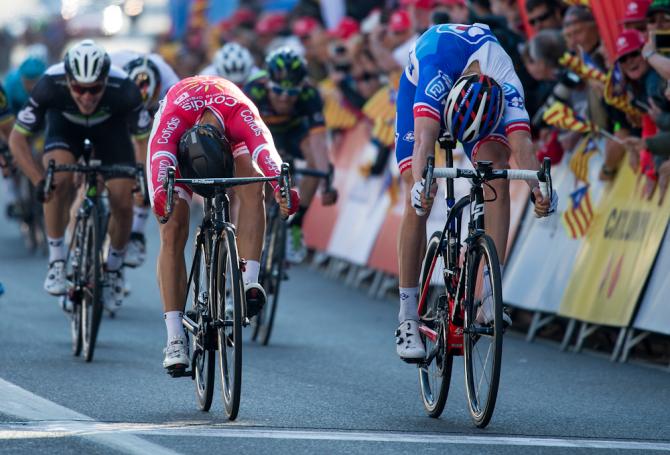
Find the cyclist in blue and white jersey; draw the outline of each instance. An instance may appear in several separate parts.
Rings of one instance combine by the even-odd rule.
[[[155,53],[144,54],[133,51],[124,50],[110,53],[112,65],[122,68],[139,89],[143,100],[145,109],[153,116],[158,109],[159,101],[164,98],[168,90],[180,80],[178,76],[168,63],[159,55]],[[145,225],[151,208],[138,200],[133,208],[133,218],[130,239],[124,261],[124,266],[137,267],[144,263],[146,255],[146,242],[144,234]],[[146,148],[142,149],[136,148],[135,152],[137,163],[146,163]]]
[[[409,61],[400,82],[397,98],[396,137],[396,155],[403,182],[412,190],[406,201],[400,229],[398,250],[400,276],[399,287],[400,301],[399,326],[396,332],[397,353],[405,361],[414,361],[425,358],[425,349],[419,335],[417,307],[419,274],[426,243],[426,221],[433,199],[424,199],[422,173],[428,156],[434,154],[435,144],[442,129],[447,129],[463,146],[470,160],[490,160],[497,169],[508,168],[511,154],[522,169],[539,169],[530,136],[529,118],[524,105],[524,92],[511,60],[486,24],[442,24],[431,27],[418,40],[409,54]],[[509,184],[507,180],[491,181],[492,190],[486,189],[487,202],[485,212],[488,218],[487,230],[495,242],[500,260],[504,264],[510,214]],[[529,183],[535,203],[535,211],[538,216],[548,216],[558,203],[554,192],[551,202],[542,198],[537,182]],[[486,323],[492,319],[490,305],[492,290],[483,289],[483,302],[477,316],[479,322]],[[508,315],[505,322],[512,323]]]

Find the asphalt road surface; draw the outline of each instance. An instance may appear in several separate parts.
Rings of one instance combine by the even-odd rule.
[[[226,421],[218,382],[212,410],[205,414],[196,409],[193,382],[189,379],[172,379],[164,373],[161,363],[165,332],[155,276],[157,228],[153,222],[148,226],[149,258],[143,266],[126,274],[133,290],[116,319],[103,318],[94,361],[90,365],[71,355],[68,321],[55,300],[42,290],[47,259],[29,255],[23,246],[17,225],[0,217],[0,279],[7,291],[0,299],[0,453],[25,454],[46,453],[97,453],[206,454],[230,452],[259,454],[328,453],[539,453],[637,453],[670,451],[670,377],[667,372],[629,364],[613,364],[598,356],[560,352],[554,344],[539,342],[530,345],[513,332],[506,336],[500,392],[493,420],[484,431],[473,426],[466,408],[462,361],[455,362],[447,408],[440,419],[427,418],[419,396],[417,369],[398,360],[395,354],[396,301],[370,300],[366,295],[305,266],[290,269],[290,280],[284,286],[271,346],[266,347],[245,343],[241,411],[235,423]]]

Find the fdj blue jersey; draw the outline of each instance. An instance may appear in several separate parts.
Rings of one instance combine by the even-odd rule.
[[[512,60],[502,48],[488,26],[483,24],[464,25],[458,24],[440,24],[432,27],[419,37],[409,55],[409,60],[400,82],[397,101],[396,140],[396,156],[401,172],[411,167],[411,159],[414,140],[414,117],[428,117],[440,122],[443,129],[445,126],[442,114],[447,96],[454,83],[473,62],[478,62],[481,73],[492,78],[502,86],[505,96],[505,103],[502,121],[494,132],[486,137],[482,137],[463,145],[467,154],[471,159],[483,142],[494,141],[507,145],[506,135],[515,130],[530,130],[528,114],[525,109],[523,90],[519,79],[515,72]]]

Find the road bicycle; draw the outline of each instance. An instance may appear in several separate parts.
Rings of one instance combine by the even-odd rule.
[[[34,254],[39,253],[45,256],[48,251],[42,206],[37,202],[35,186],[30,181],[13,163],[13,158],[5,143],[0,146],[0,154],[5,161],[6,174],[4,178],[12,180],[16,191],[16,200],[12,208],[12,213],[7,214],[18,221],[20,225],[20,231],[27,249]]]
[[[74,356],[79,356],[83,350],[85,362],[90,362],[93,358],[98,333],[104,306],[102,296],[104,283],[103,254],[103,246],[107,231],[109,216],[108,202],[98,182],[98,176],[109,178],[127,177],[136,179],[138,192],[144,190],[144,173],[141,167],[125,165],[101,165],[99,160],[91,159],[92,145],[89,140],[84,140],[84,163],[57,165],[53,159],[49,161],[45,177],[44,190],[47,195],[53,188],[53,177],[56,172],[72,172],[84,175],[83,199],[77,210],[75,225],[66,258],[66,273],[68,284],[67,298],[71,303],[70,309],[72,348]]]
[[[269,344],[278,304],[281,282],[287,279],[286,270],[287,265],[285,256],[286,250],[287,224],[281,217],[279,206],[273,201],[267,211],[266,229],[263,252],[260,265],[259,281],[268,295],[266,304],[258,315],[252,319],[252,341],[257,341],[265,346]],[[332,191],[332,182],[333,172],[332,165],[328,172],[311,169],[292,169],[292,176],[299,175],[324,179],[326,183],[326,191]]]
[[[491,181],[498,179],[538,181],[544,199],[553,193],[549,158],[545,159],[539,171],[523,170],[495,170],[490,161],[477,161],[474,169],[453,168],[452,150],[456,143],[447,133],[437,141],[446,154],[447,168],[434,168],[434,157],[429,157],[424,173],[426,184],[425,196],[429,197],[430,187],[434,178],[446,178],[447,217],[443,230],[434,233],[429,239],[421,268],[419,304],[420,332],[426,347],[426,358],[418,363],[420,391],[425,409],[431,417],[439,417],[444,409],[448,394],[454,356],[464,356],[465,380],[469,411],[476,426],[483,428],[489,423],[494,411],[499,385],[502,357],[504,325],[500,263],[493,240],[485,232],[484,217],[485,200],[483,187]],[[456,202],[454,194],[454,178],[472,179],[470,193]],[[465,210],[470,216],[467,226],[467,237],[461,241],[462,217]],[[478,312],[483,313],[478,322]]]
[[[196,232],[192,263],[187,282],[188,298],[192,305],[185,313],[182,321],[190,340],[191,370],[187,371],[183,368],[175,368],[167,372],[174,377],[190,377],[195,381],[196,397],[199,408],[207,412],[211,406],[213,395],[217,354],[225,412],[230,420],[235,420],[239,412],[242,372],[242,327],[250,324],[246,312],[246,304],[242,273],[244,264],[239,257],[236,242],[235,226],[231,223],[229,201],[225,188],[254,183],[278,181],[283,196],[288,194],[289,182],[288,165],[282,164],[280,176],[274,177],[258,177],[195,179],[175,178],[175,167],[169,167],[164,183],[167,193],[167,213],[172,213],[175,182],[191,186],[204,197],[204,213],[202,221]]]

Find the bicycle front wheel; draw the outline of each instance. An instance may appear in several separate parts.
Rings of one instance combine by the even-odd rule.
[[[190,284],[189,294],[192,304],[191,316],[195,317],[199,327],[198,333],[190,334],[196,395],[199,409],[205,412],[209,411],[213,397],[215,377],[215,357],[216,343],[211,340],[216,337],[215,330],[211,326],[211,321],[215,320],[215,305],[210,305],[210,281],[208,271],[209,255],[206,241],[203,241],[203,235],[196,235],[195,255],[193,263],[192,280]]]
[[[216,278],[216,290],[218,337],[217,336],[220,375],[221,373],[222,392],[226,414],[230,420],[234,420],[237,416],[239,409],[241,391],[242,365],[242,324],[243,312],[242,308],[244,300],[243,284],[240,270],[234,231],[231,227],[226,226],[216,246],[216,267],[213,272]]]
[[[267,294],[267,301],[258,318],[258,337],[262,345],[268,345],[272,331],[277,308],[280,286],[283,279],[285,254],[286,234],[287,229],[284,221],[279,216],[275,216],[272,224],[270,240],[267,246],[265,271],[262,284]]]
[[[465,298],[464,358],[465,364],[465,382],[470,413],[475,425],[482,428],[487,426],[493,414],[497,397],[501,368],[504,329],[502,315],[502,290],[499,260],[493,240],[487,235],[481,235],[468,252],[468,279]],[[482,268],[488,269],[488,273],[482,272]]]
[[[446,302],[446,290],[443,277],[444,264],[440,249],[440,232],[435,232],[429,240],[422,266],[420,284],[421,296],[425,301],[420,317],[423,324],[438,333],[437,339],[433,341],[422,333],[421,337],[425,344],[428,360],[419,367],[419,381],[422,400],[427,413],[430,417],[437,418],[441,415],[444,409],[448,395],[452,370],[453,356],[447,354],[446,345],[445,322],[440,318],[444,311],[439,309],[439,304]]]
[[[92,361],[103,310],[102,293],[102,244],[104,235],[101,231],[101,223],[97,205],[91,205],[89,216],[84,220],[84,247],[82,251],[82,268],[85,284],[82,288],[81,314],[82,336],[82,346],[85,360],[88,362]]]

